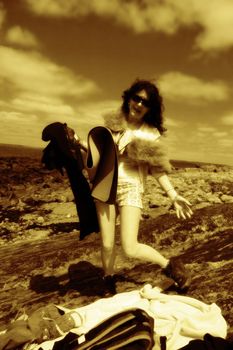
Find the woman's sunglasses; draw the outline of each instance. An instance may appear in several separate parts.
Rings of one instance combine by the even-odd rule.
[[[135,96],[134,94],[131,98],[134,102],[139,103],[140,103],[145,107],[150,107],[150,101],[140,96],[135,94]]]

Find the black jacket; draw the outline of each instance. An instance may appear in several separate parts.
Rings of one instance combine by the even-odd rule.
[[[43,151],[42,161],[47,169],[51,170],[54,169],[58,169],[64,175],[63,169],[65,169],[68,176],[74,197],[80,224],[80,240],[90,233],[99,231],[99,227],[98,222],[95,205],[91,193],[89,184],[82,172],[84,166],[81,151],[79,145],[73,139],[74,131],[65,124],[59,122],[55,122],[45,127],[42,132],[42,141],[50,141]]]

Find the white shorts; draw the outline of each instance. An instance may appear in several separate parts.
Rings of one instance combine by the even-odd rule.
[[[116,202],[118,206],[124,206],[126,205],[131,206],[138,207],[142,209],[143,208],[142,199],[143,188],[142,184],[138,182],[133,183],[123,182],[119,182],[117,188]]]

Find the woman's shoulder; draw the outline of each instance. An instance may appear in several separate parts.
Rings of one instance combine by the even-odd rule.
[[[103,117],[105,126],[111,130],[115,132],[122,131],[126,129],[127,127],[127,123],[125,118],[123,114],[120,110],[112,110],[107,112],[103,115]]]
[[[149,141],[155,141],[159,139],[161,135],[158,129],[154,127],[148,125],[144,123],[140,128],[134,131],[134,134],[136,138],[143,139]]]

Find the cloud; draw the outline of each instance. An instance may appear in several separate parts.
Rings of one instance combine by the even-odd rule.
[[[216,101],[222,101],[226,100],[229,96],[229,89],[225,83],[221,81],[215,81],[209,82],[205,81],[193,76],[187,75],[183,73],[179,72],[168,72],[160,77],[159,82],[160,88],[165,97],[171,100],[181,100],[186,99],[190,103]]]
[[[233,112],[229,114],[228,114],[224,116],[223,116],[221,120],[224,125],[233,125]]]
[[[172,136],[172,131],[168,138],[168,142],[170,141],[169,147],[171,155],[171,159],[179,159],[199,161],[207,162],[211,163],[230,164],[232,165],[232,156],[231,151],[233,143],[233,139],[230,134],[226,129],[221,131],[217,128],[210,126],[200,125],[194,128],[190,128],[189,126],[185,126],[181,129],[175,129]]]
[[[1,129],[0,134],[1,143],[18,144],[26,145],[31,146],[39,146],[42,144],[41,137],[41,133],[42,127],[38,125],[38,116],[31,114],[29,117],[27,114],[18,112],[12,112],[1,110],[0,113],[1,125]]]
[[[152,30],[160,30],[167,33],[174,33],[177,29],[179,25],[176,12],[176,7],[172,4],[170,4],[171,0],[165,0],[164,3],[156,3],[152,0],[137,1],[107,0],[69,0],[65,2],[61,0],[41,0],[36,2],[33,0],[24,0],[30,10],[38,15],[44,16],[65,17],[80,17],[92,14],[101,17],[114,19],[119,23],[131,28],[137,32],[144,32]]]
[[[57,115],[55,116],[62,115],[66,116],[69,115],[74,115],[74,112],[72,107],[68,105],[64,104],[64,103],[61,99],[33,94],[29,93],[20,93],[17,97],[12,100],[12,107],[19,111],[30,112],[34,111],[36,113],[47,113],[47,115]]]
[[[221,131],[217,132],[214,132],[213,135],[214,137],[219,138],[225,137],[229,134],[225,131]]]
[[[93,115],[93,119],[96,116],[102,116],[109,112],[116,111],[119,107],[119,101],[117,100],[104,100],[100,101],[94,102],[91,101],[86,103],[82,105],[82,109],[85,110],[86,110],[87,113]]]
[[[92,81],[76,75],[69,69],[57,65],[36,52],[29,51],[25,52],[20,50],[0,46],[0,86],[6,86],[8,91],[2,90],[2,100],[0,100],[1,111],[0,116],[4,117],[5,128],[2,129],[0,137],[1,142],[6,142],[5,135],[6,134],[10,143],[30,144],[32,138],[34,145],[41,144],[41,130],[48,124],[55,121],[66,122],[70,124],[75,123],[77,119],[75,105],[65,101],[69,99],[74,100],[77,104],[85,103],[89,96],[100,91],[93,81]],[[25,137],[20,137],[22,132]]]
[[[25,29],[19,26],[14,26],[9,29],[6,34],[5,37],[6,42],[10,44],[14,44],[19,45],[26,48],[39,48],[39,43],[37,39],[32,33]]]
[[[24,0],[30,10],[38,15],[45,16],[68,17],[82,17],[91,14],[109,19],[113,19],[120,24],[130,28],[139,33],[153,31],[160,31],[170,35],[175,34],[180,28],[185,27],[195,28],[198,30],[196,36],[195,46],[203,51],[215,51],[229,49],[233,44],[233,4],[232,0],[190,0],[188,2],[181,0],[165,0],[161,1],[147,0],[136,1],[108,0],[42,0],[38,1],[30,0]]]
[[[221,139],[219,142],[219,143],[222,147],[226,147],[226,149],[229,148],[229,150],[231,150],[233,146],[233,139],[231,138],[232,139],[228,138],[223,138],[225,139]],[[230,151],[229,153],[229,154],[231,157],[232,160],[232,155]]]
[[[175,118],[166,118],[165,121],[166,126],[171,127],[182,127],[183,123],[179,121],[174,119]]]
[[[65,67],[59,66],[50,61],[40,54],[36,52],[26,52],[22,51],[0,46],[0,79],[4,79],[11,83],[14,88],[20,91],[25,91],[32,92],[46,96],[73,96],[80,98],[91,94],[98,91],[98,89],[94,82],[79,76],[74,75],[73,72]]]
[[[84,103],[77,108],[75,112],[76,116],[74,123],[74,124],[81,133],[81,137],[83,137],[83,135],[87,134],[90,129],[95,126],[99,125],[103,125],[104,121],[103,117],[106,113],[117,110],[119,106],[119,101],[117,100],[101,100],[103,101],[92,102],[88,102]]]
[[[223,1],[214,0],[202,1],[200,0],[196,2],[198,4],[196,12],[197,16],[196,22],[201,26],[203,30],[199,34],[196,39],[196,46],[204,51],[212,50],[211,51],[225,50],[233,46],[233,2],[230,0],[221,0]],[[195,0],[192,0],[194,4],[195,4]]]
[[[85,102],[79,106],[74,110],[69,110],[69,106],[56,105],[56,100],[41,98],[31,95],[24,94],[15,100],[13,105],[18,111],[12,111],[6,103],[2,104],[0,99],[1,110],[0,113],[1,126],[0,133],[0,138],[2,143],[22,144],[24,145],[40,147],[45,147],[45,143],[41,139],[41,134],[44,127],[49,124],[55,122],[66,122],[85,141],[90,129],[98,125],[103,125],[103,114],[106,112],[117,108],[120,102],[113,100],[107,100],[96,102]]]
[[[16,123],[18,122],[22,123],[28,125],[26,124],[31,124],[32,120],[34,122],[36,121],[36,117],[32,115],[30,120],[26,115],[19,112],[8,112],[4,110],[1,110],[0,112],[1,120],[4,122],[8,121],[8,127],[9,125],[9,121],[10,123]],[[15,124],[14,124],[14,128],[15,126]]]
[[[170,18],[173,30],[172,34],[182,27],[197,29],[197,32],[195,42],[195,47],[203,51],[219,51],[228,49],[233,46],[233,2],[230,0],[221,0],[223,1],[215,0],[189,0],[188,4],[182,0],[166,0],[160,5],[166,9],[167,13],[170,12]]]
[[[199,128],[198,126],[198,131],[200,131],[202,133],[206,133],[211,134],[215,132],[216,130],[217,129],[211,126],[200,126]]]

